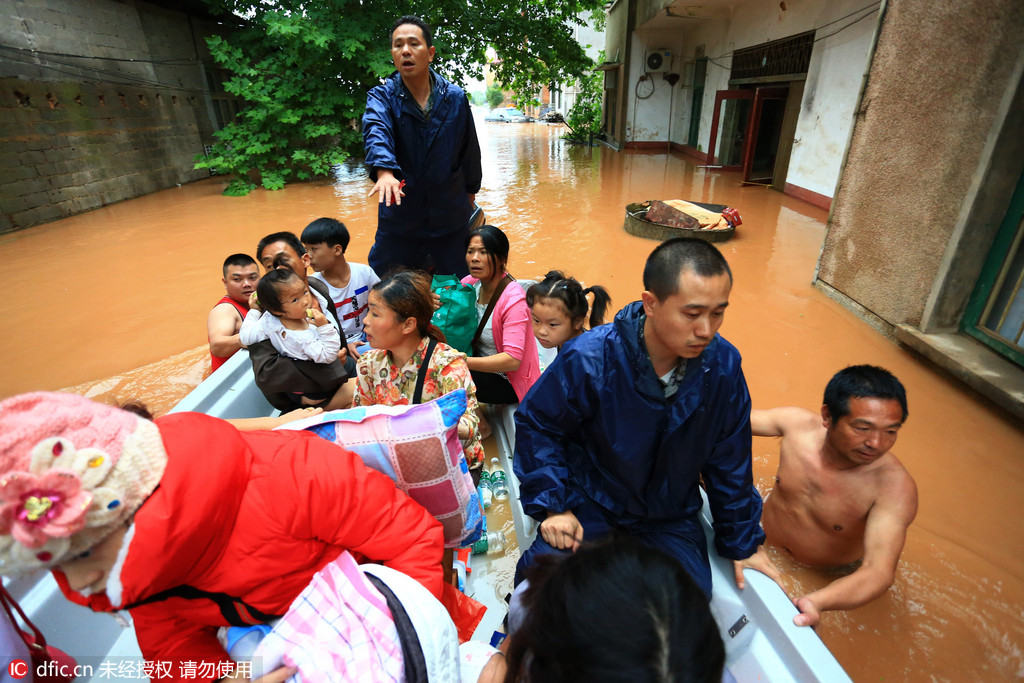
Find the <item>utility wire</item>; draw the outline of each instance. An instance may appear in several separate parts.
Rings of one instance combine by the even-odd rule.
[[[871,10],[862,16],[830,33],[815,38],[814,43],[834,36],[875,13],[879,7],[879,2],[874,2],[839,18],[811,29],[816,32],[822,29],[835,24],[867,10]],[[722,54],[707,58],[710,63],[724,69],[731,69],[731,65],[729,66],[720,63],[715,60],[733,56],[734,51],[730,51]]]
[[[202,63],[199,59],[185,57],[164,59],[132,58],[110,57],[38,50],[33,48],[20,47],[11,45],[0,44],[0,49],[10,50],[45,56],[133,63],[143,63],[165,65],[188,65]],[[810,30],[817,31],[837,23],[869,9],[877,10],[880,3],[876,1],[848,14],[816,27]],[[830,37],[868,16],[866,15],[832,33],[822,37],[821,39]],[[707,59],[711,61],[732,55],[731,51]]]
[[[52,58],[48,60],[44,57],[45,61],[51,61],[59,67],[65,67],[82,71],[88,73],[99,74],[108,79],[121,79],[128,82],[123,84],[134,84],[152,87],[173,87],[144,77],[117,71],[110,71],[92,66],[66,63]],[[17,63],[27,64],[49,69],[71,75],[82,75],[64,71],[47,63],[26,60],[10,56],[0,55],[1,57]],[[11,49],[6,46],[0,46],[0,48]],[[32,54],[38,58],[39,54]]]
[[[814,43],[816,43],[827,38],[834,36],[846,29],[871,16],[876,12],[872,11],[855,20],[826,35],[815,38]]]
[[[29,48],[0,44],[0,49],[29,53],[35,55],[81,59],[134,63],[144,63],[168,65],[186,65],[199,63],[199,61],[193,58],[172,58],[164,60],[160,60],[136,58],[128,58],[108,57],[85,55],[69,53],[45,51]]]
[[[834,24],[868,9],[876,10],[880,7],[880,2],[874,2],[867,5],[844,16],[814,28],[815,32],[816,31]]]
[[[106,81],[114,85],[119,85],[139,87],[148,87],[187,92],[202,93],[203,89],[171,85],[132,77],[128,75],[103,71],[75,65],[61,64],[64,66],[80,70],[78,72],[62,69],[52,65],[23,60],[8,56],[0,56],[0,59],[19,64],[45,69],[79,78],[95,78],[97,76],[83,75],[80,71],[91,71],[104,76]],[[113,80],[119,78],[124,80]]]

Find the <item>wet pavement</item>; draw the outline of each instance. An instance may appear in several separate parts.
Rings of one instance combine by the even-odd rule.
[[[811,285],[827,217],[825,211],[762,187],[740,187],[737,174],[697,168],[697,162],[678,155],[624,152],[566,145],[556,125],[478,123],[485,162],[484,187],[477,197],[490,222],[506,230],[513,248],[509,268],[518,277],[537,278],[553,267],[610,290],[615,310],[639,296],[642,264],[655,243],[623,232],[624,204],[656,198],[724,203],[739,209],[745,221],[733,239],[719,245],[734,270],[735,285],[722,333],[740,349],[755,408],[792,404],[817,410],[827,378],[846,365],[867,362],[888,367],[907,385],[911,413],[894,450],[918,482],[920,503],[895,586],[875,603],[847,613],[827,613],[817,631],[855,680],[1005,680],[1024,677],[1024,527],[1018,515],[1019,491],[1024,484],[1024,430],[1001,411],[892,342]],[[207,366],[205,315],[221,295],[220,264],[230,252],[253,252],[259,237],[277,230],[297,231],[317,216],[340,217],[352,231],[349,259],[365,263],[375,230],[376,206],[364,197],[370,186],[358,164],[343,167],[336,182],[292,185],[279,192],[256,191],[246,198],[222,197],[223,181],[216,178],[132,200],[0,238],[0,254],[8,272],[6,297],[1,307],[8,332],[0,342],[6,366],[0,378],[0,397],[34,389],[66,388],[107,399],[140,398],[163,413],[200,380]],[[832,578],[795,566],[776,553],[787,574],[786,588],[792,596],[808,592]],[[767,491],[777,460],[777,444],[771,439],[754,439],[755,478]]]

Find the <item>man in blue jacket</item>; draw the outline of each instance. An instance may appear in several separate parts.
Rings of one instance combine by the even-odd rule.
[[[395,267],[430,268],[439,273],[463,276],[469,273],[465,261],[465,243],[475,198],[481,183],[480,151],[468,99],[464,91],[429,68],[435,54],[429,26],[419,17],[403,16],[394,23],[391,35],[391,52],[396,71],[381,85],[369,90],[363,121],[363,136],[370,177],[375,183],[368,196],[378,195],[379,207],[377,236],[368,258],[369,264],[381,277]]]
[[[738,351],[716,332],[722,323],[732,285],[731,271],[721,253],[713,246],[697,239],[679,238],[664,242],[651,253],[644,268],[642,300],[620,310],[612,324],[600,326],[565,345],[525,398],[516,415],[515,471],[520,480],[523,510],[540,522],[538,537],[521,558],[516,578],[542,553],[575,551],[583,539],[593,540],[619,530],[676,556],[708,596],[712,589],[705,537],[697,517],[702,504],[698,486],[703,479],[714,516],[715,543],[719,554],[733,560],[737,585],[743,588],[743,566],[757,569],[777,580],[779,574],[763,549],[764,535],[760,527],[761,498],[752,483],[750,401]]]

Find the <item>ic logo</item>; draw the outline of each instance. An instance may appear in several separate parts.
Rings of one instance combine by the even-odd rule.
[[[13,659],[8,666],[8,671],[10,676],[16,679],[21,679],[26,677],[29,671],[28,665],[24,660],[18,659]]]

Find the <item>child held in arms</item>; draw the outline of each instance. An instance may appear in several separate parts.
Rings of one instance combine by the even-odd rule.
[[[276,268],[263,276],[257,286],[256,296],[240,328],[239,337],[242,344],[248,346],[268,339],[279,354],[298,360],[312,361],[323,366],[322,391],[314,393],[296,393],[291,396],[296,406],[322,405],[328,410],[348,407],[351,403],[351,391],[346,392],[345,374],[338,356],[341,346],[340,334],[322,312],[312,307],[312,296],[305,282],[290,269]]]

